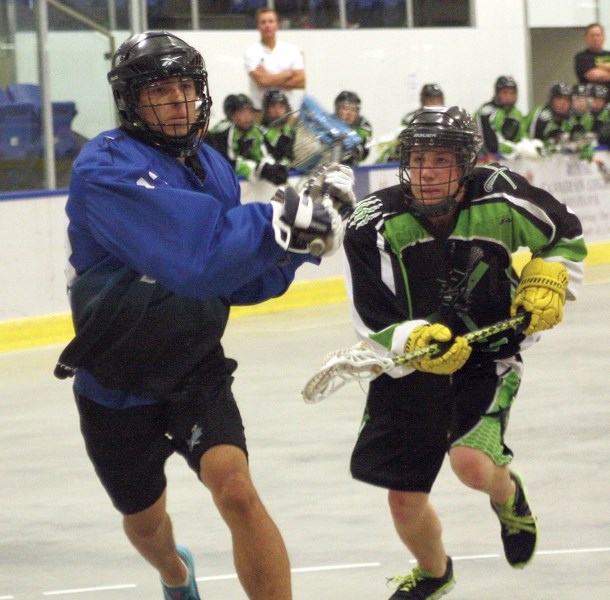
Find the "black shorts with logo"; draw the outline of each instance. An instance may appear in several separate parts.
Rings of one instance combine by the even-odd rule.
[[[183,456],[192,470],[199,474],[201,456],[214,445],[227,444],[241,448],[247,456],[246,442],[242,420],[231,390],[233,378],[229,373],[225,378],[202,386],[197,398],[184,402],[166,402],[122,409],[108,408],[76,393],[81,429],[88,454],[102,483],[116,508],[123,514],[132,514],[148,508],[158,500],[166,487],[165,462],[175,451]]]
[[[459,371],[452,377],[436,376],[417,372],[403,378],[393,379],[388,376],[382,376],[371,382],[360,433],[351,457],[351,471],[354,478],[371,484],[398,491],[430,492],[449,448],[479,424],[483,415],[498,422],[498,452],[510,459],[512,452],[504,443],[503,436],[511,404],[517,388],[507,390],[506,410],[488,413],[503,385],[503,377],[496,372],[496,362],[490,361],[471,369]]]

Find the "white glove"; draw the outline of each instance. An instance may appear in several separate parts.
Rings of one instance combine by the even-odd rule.
[[[527,158],[541,158],[545,152],[543,140],[538,139],[524,138],[516,144],[516,153],[518,157]]]
[[[272,223],[276,241],[283,249],[298,253],[311,253],[319,257],[332,255],[339,248],[343,238],[344,228],[341,218],[333,206],[332,201],[328,198],[320,202],[314,202],[306,189],[299,194],[294,189],[288,185],[284,191],[278,190],[272,199],[273,215]]]
[[[345,220],[349,217],[355,205],[356,199],[353,190],[355,181],[352,169],[348,166],[335,163],[328,163],[321,168],[306,184],[306,189],[314,200],[321,200],[326,195],[330,196],[334,207],[339,213],[341,217]]]

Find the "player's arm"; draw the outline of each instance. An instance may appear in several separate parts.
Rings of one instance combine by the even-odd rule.
[[[284,88],[289,89],[305,89],[306,82],[305,71],[304,69],[297,69],[291,71],[291,75],[288,79],[283,85]]]
[[[610,82],[610,63],[602,63],[588,70],[584,73],[584,77],[590,82]]]
[[[517,245],[530,248],[533,258],[522,270],[511,308],[511,316],[524,309],[533,316],[524,334],[528,335],[553,327],[563,319],[563,306],[566,300],[576,300],[584,274],[584,260],[587,254],[581,223],[575,213],[545,190],[533,186],[522,177],[511,172],[511,180],[515,183],[522,200],[523,211],[514,212],[515,218],[514,222]]]
[[[482,135],[483,139],[483,144],[486,151],[493,154],[497,154],[499,150],[498,133],[493,129],[492,120],[495,112],[492,106],[486,104],[475,114],[475,118],[478,128]]]
[[[249,72],[249,76],[261,87],[286,87],[291,78],[293,77],[294,71],[290,70],[285,70],[278,73],[272,73],[265,69],[264,65],[260,64],[257,67]]]

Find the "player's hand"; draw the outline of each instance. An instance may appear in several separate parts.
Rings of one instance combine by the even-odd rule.
[[[556,262],[547,262],[540,258],[534,258],[524,266],[510,311],[511,316],[515,316],[519,310],[524,310],[532,315],[528,327],[523,331],[526,336],[534,333],[549,329],[562,321],[563,315],[563,310],[569,278],[567,270],[563,264]]]
[[[271,201],[274,211],[273,224],[276,240],[280,246],[289,251],[300,253],[311,253],[319,257],[332,255],[340,246],[344,233],[344,226],[340,216],[334,208],[330,199],[326,199],[321,202],[314,202],[306,189],[299,194],[291,186],[287,186],[283,191],[279,190]]]
[[[445,345],[450,342],[450,346],[439,355],[423,357],[410,363],[416,370],[439,375],[449,375],[462,368],[470,356],[472,349],[465,337],[459,336],[453,339],[451,330],[443,324],[419,325],[411,333],[405,344],[405,354],[437,343]]]
[[[356,199],[353,189],[355,181],[352,169],[348,166],[335,163],[330,163],[323,166],[306,185],[306,188],[315,200],[320,200],[326,195],[330,196],[334,207],[339,213],[342,219],[346,220],[351,214],[355,205]]]
[[[260,176],[265,179],[276,185],[280,185],[286,183],[288,178],[288,171],[287,167],[281,164],[271,163],[267,163],[262,166],[260,173]]]

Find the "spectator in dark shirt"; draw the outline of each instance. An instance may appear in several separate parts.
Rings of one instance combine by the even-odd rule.
[[[610,87],[610,51],[604,49],[605,36],[603,27],[598,23],[593,23],[586,28],[584,38],[586,49],[576,54],[574,60],[574,65],[577,78],[580,83],[599,83]]]

